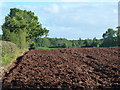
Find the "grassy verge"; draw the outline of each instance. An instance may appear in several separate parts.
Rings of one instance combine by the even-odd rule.
[[[59,49],[57,48],[53,48],[43,47],[39,47],[35,49]]]
[[[25,50],[22,50],[20,49],[13,43],[5,41],[0,41],[0,65],[3,67],[5,67],[12,63],[16,58],[22,54]]]

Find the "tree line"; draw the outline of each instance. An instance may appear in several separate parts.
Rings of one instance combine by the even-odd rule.
[[[36,48],[42,47],[55,48],[75,48],[90,47],[116,47],[120,46],[120,27],[116,27],[118,28],[118,30],[114,30],[114,29],[110,28],[104,33],[103,33],[102,37],[104,38],[100,39],[97,39],[96,37],[92,39],[87,39],[83,40],[80,38],[77,40],[68,40],[64,38],[45,38],[47,37],[42,38],[38,38],[34,40],[35,44],[34,42]]]
[[[100,39],[96,39],[96,38],[91,39],[87,39],[83,40],[80,38],[77,40],[68,40],[64,38],[47,38],[49,31],[49,30],[44,27],[42,27],[42,25],[39,21],[38,23],[38,18],[39,17],[35,16],[34,12],[30,11],[22,10],[16,8],[12,8],[11,7],[9,15],[5,17],[5,21],[3,25],[2,26],[3,35],[2,36],[2,40],[9,41],[15,43],[18,47],[22,49],[30,47],[31,48],[47,47],[50,48],[73,48],[90,47],[116,47],[120,46],[120,26],[117,27],[117,30],[110,28],[104,33],[103,33],[102,37],[104,38]],[[43,38],[41,38],[41,36],[46,36]],[[0,37],[1,39],[1,35]]]

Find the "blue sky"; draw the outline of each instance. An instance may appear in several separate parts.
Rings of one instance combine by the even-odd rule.
[[[2,23],[0,24],[3,24],[5,16],[7,16],[9,13],[10,8],[17,8],[25,10],[30,10],[34,12],[37,17],[38,15],[40,23],[45,27],[50,30],[49,35],[49,37],[59,38],[76,39],[82,38],[83,39],[87,38],[91,38],[91,39],[95,37],[98,38],[102,38],[102,34],[109,28],[111,28],[115,29],[116,26],[117,28],[118,22],[118,3],[116,2],[3,2],[1,6],[2,8],[2,12],[1,19]],[[0,33],[2,33],[1,30]]]

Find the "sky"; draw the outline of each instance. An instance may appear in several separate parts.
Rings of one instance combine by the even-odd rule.
[[[5,16],[7,16],[9,14],[10,10],[10,8],[18,8],[24,10],[32,11],[36,14],[35,15],[39,17],[39,22],[45,27],[49,30],[49,37],[54,38],[65,38],[73,40],[73,39],[75,40],[80,38],[85,39],[89,38],[91,39],[95,37],[99,39],[102,38],[102,34],[109,28],[111,28],[116,29],[116,28],[118,25],[118,0],[99,0],[99,3],[98,0],[75,0],[60,0],[62,1],[54,0],[53,1],[49,0],[40,1],[35,0],[30,2],[30,0],[23,0],[26,2],[19,0],[19,2],[15,2],[15,0],[11,0],[9,3],[7,0],[2,0],[4,1],[0,3],[1,12],[0,19],[1,20],[0,24],[2,25],[4,22]],[[2,30],[0,30],[0,33],[2,33]]]

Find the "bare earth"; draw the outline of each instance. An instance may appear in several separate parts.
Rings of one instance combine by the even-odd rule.
[[[120,48],[81,48],[79,49],[63,49],[43,50],[32,50],[27,52],[22,56],[18,57],[11,67],[6,71],[3,73],[2,78],[3,82],[2,83],[2,90],[7,90],[11,88],[14,89],[35,89],[50,88],[77,89],[89,88],[90,89],[97,88],[101,89],[108,88],[112,88],[118,89],[120,90]]]

